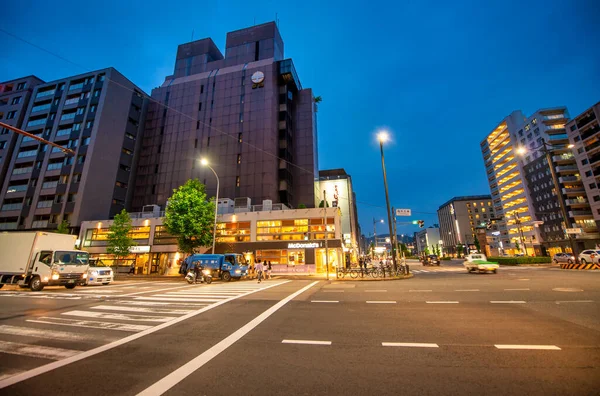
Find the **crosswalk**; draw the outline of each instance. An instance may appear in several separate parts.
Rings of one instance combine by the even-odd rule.
[[[449,272],[466,272],[465,268],[461,267],[437,267],[439,268],[427,269],[411,269],[411,272],[417,274],[417,273],[428,274],[432,273]]]
[[[272,280],[259,284],[248,282],[216,283],[211,285],[188,285],[181,287],[171,287],[171,291],[160,288],[143,295],[130,295],[110,292],[111,298],[61,311],[43,311],[43,314],[29,316],[0,325],[0,358],[4,361],[15,355],[20,357],[15,361],[22,362],[26,359],[26,369],[4,365],[0,369],[0,386],[12,376],[35,367],[74,356],[83,352],[156,327],[211,306],[221,304],[235,298],[282,284],[287,282]],[[94,294],[86,290],[82,293],[50,293],[2,292],[2,297],[80,299]]]

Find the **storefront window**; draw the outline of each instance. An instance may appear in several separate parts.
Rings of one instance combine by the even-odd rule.
[[[162,225],[155,227],[154,239],[153,240],[153,245],[170,245],[177,244],[177,238],[166,231],[166,227]]]
[[[93,229],[87,229],[86,234],[85,242],[84,246],[91,246],[90,242],[97,241],[107,241],[110,233],[110,228],[95,228]],[[133,227],[129,235],[133,239],[137,241],[144,240],[148,240],[150,233],[150,226],[142,226],[140,227]]]
[[[290,220],[283,220],[261,221],[257,221],[257,241],[302,240],[306,240],[310,239],[308,222],[309,224],[309,219],[292,219]]]
[[[256,250],[256,260],[266,261],[270,261],[272,265],[281,264],[288,264],[288,250]]]
[[[232,222],[228,223],[217,223],[217,237],[216,242],[246,242],[250,241],[251,227],[249,222]]]

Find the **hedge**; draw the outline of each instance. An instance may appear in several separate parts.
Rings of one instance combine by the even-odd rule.
[[[441,260],[451,260],[451,257],[445,256],[446,257],[442,257]]]
[[[552,261],[551,257],[488,257],[488,261],[495,262],[501,265],[508,265],[529,264],[536,264],[551,263]]]

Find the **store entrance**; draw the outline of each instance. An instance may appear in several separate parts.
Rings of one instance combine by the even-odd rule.
[[[326,249],[316,249],[315,252],[316,266],[316,270],[318,273],[322,273],[326,272]],[[329,271],[334,272],[337,265],[339,265],[338,258],[337,249],[328,249],[329,263]]]
[[[148,274],[149,268],[149,263],[150,255],[147,253],[143,254],[137,254],[136,257],[135,264],[136,268],[135,273],[138,274]]]

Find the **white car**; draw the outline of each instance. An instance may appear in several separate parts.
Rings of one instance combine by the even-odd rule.
[[[465,260],[463,264],[469,273],[477,271],[484,273],[488,271],[495,273],[497,273],[499,266],[497,263],[492,263],[487,261],[487,258],[484,254],[474,253],[465,256]]]
[[[98,259],[90,259],[87,280],[86,285],[107,285],[114,281],[113,270],[109,266]]]
[[[592,263],[590,264],[599,263],[600,257],[600,250],[594,250],[588,249],[580,253],[578,257],[580,262],[583,264]]]

